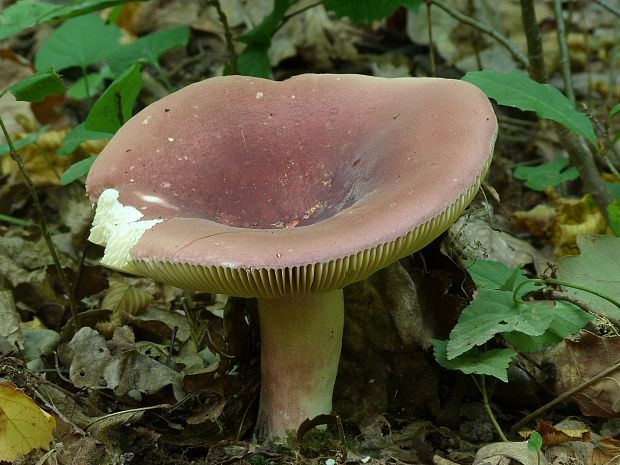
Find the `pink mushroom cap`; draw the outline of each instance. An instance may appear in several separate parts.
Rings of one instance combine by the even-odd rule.
[[[134,208],[141,216],[132,223],[153,221],[131,242],[127,256],[110,265],[184,288],[242,296],[275,297],[333,290],[364,278],[388,264],[425,246],[450,226],[475,195],[490,163],[498,125],[490,102],[478,88],[464,81],[430,78],[379,78],[357,75],[320,75],[306,74],[280,82],[237,76],[213,78],[188,86],[148,106],[128,121],[100,154],[87,177],[87,192],[94,203],[108,188],[117,191],[120,204]],[[106,249],[115,247],[113,240],[103,240]]]

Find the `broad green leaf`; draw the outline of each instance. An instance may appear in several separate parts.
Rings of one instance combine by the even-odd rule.
[[[532,431],[528,440],[528,449],[533,452],[539,453],[541,450],[543,442],[543,439],[541,435],[538,431]]]
[[[554,310],[554,318],[545,333],[539,336],[531,336],[521,333],[516,332],[510,333],[502,333],[503,338],[516,349],[522,352],[537,352],[561,342],[567,336],[576,333],[590,322],[594,317],[589,313],[570,303],[556,300]]]
[[[474,347],[483,344],[493,338],[496,334],[516,331],[535,336],[543,334],[548,328],[553,319],[554,314],[553,309],[541,304],[528,304],[522,301],[513,302],[513,292],[483,289],[478,290],[478,295],[472,303],[462,311],[458,321],[450,334],[447,350],[447,359],[453,359]]]
[[[620,112],[620,103],[618,103],[611,109],[608,115],[608,119],[610,119]]]
[[[60,184],[65,185],[69,184],[83,176],[87,175],[90,168],[96,159],[96,156],[90,156],[90,157],[75,163],[68,168],[60,177]]]
[[[9,92],[14,95],[17,100],[32,102],[40,102],[50,95],[64,93],[66,89],[60,77],[52,68],[48,70],[36,73],[14,84],[8,88]]]
[[[327,10],[332,11],[339,17],[348,17],[352,22],[357,23],[369,24],[373,21],[380,20],[391,15],[397,9],[402,6],[417,12],[419,7],[422,2],[421,0],[324,0],[324,5]]]
[[[19,150],[26,146],[36,142],[41,135],[46,132],[49,126],[43,126],[36,131],[17,141],[13,141],[13,145],[16,150]],[[9,153],[10,151],[9,145],[5,143],[0,145],[0,156],[3,156]]]
[[[271,13],[264,17],[262,21],[254,28],[235,39],[248,44],[257,44],[266,45],[268,48],[272,38],[285,14],[289,7],[294,4],[298,0],[275,0],[273,9]]]
[[[511,268],[499,262],[491,260],[465,260],[465,264],[468,272],[478,287],[482,288],[509,291],[513,291],[520,284],[528,279],[522,270],[515,268]],[[519,292],[519,296],[522,296],[537,289],[537,287],[533,284],[524,285]]]
[[[613,232],[616,237],[620,237],[620,200],[616,200],[607,206],[608,216],[609,220],[609,224]]]
[[[507,383],[507,370],[510,363],[518,353],[511,349],[494,349],[489,351],[483,352],[473,349],[453,359],[447,359],[447,341],[433,340],[432,342],[435,360],[443,367],[452,370],[459,370],[466,374],[476,374],[493,376]]]
[[[579,285],[610,297],[620,303],[620,238],[609,236],[584,235],[577,236],[577,244],[580,250],[581,254],[577,256],[565,256],[558,262],[558,275],[562,280]],[[620,308],[604,299],[589,292],[566,287],[566,291],[595,309],[615,319],[620,318]]]
[[[114,81],[110,85],[92,107],[84,123],[84,128],[91,131],[114,133],[131,117],[133,106],[140,90],[142,81],[139,64],[134,64],[126,70]]]
[[[16,3],[4,9],[0,14],[0,39],[16,34],[24,30],[43,23],[55,22],[77,16],[83,15],[119,4],[126,3],[127,0],[73,0],[66,2],[54,2],[47,0],[18,0]]]
[[[61,70],[71,67],[78,67],[84,69],[88,66],[102,61],[120,47],[119,42],[121,31],[115,24],[106,24],[104,20],[95,14],[91,14],[67,20],[64,24],[58,27],[39,49],[35,58],[35,65],[38,70],[53,67],[57,70]]]
[[[548,84],[541,84],[531,79],[523,73],[515,71],[508,73],[502,73],[492,70],[477,71],[469,72],[462,79],[477,86],[489,97],[495,100],[502,105],[515,107],[525,111],[534,111],[540,117],[552,120],[564,126],[572,132],[584,138],[596,147],[599,145],[591,122],[586,115],[577,111],[572,102],[565,97],[558,89]]]
[[[269,46],[253,44],[249,44],[242,53],[238,56],[237,63],[237,70],[238,74],[246,76],[252,76],[264,78],[272,78],[272,71],[268,56],[268,52]]]
[[[525,181],[525,186],[533,190],[542,191],[549,187],[555,187],[566,181],[570,181],[579,178],[579,171],[574,167],[566,168],[570,162],[567,158],[559,157],[552,162],[542,164],[534,166],[520,166],[515,169],[514,174],[515,178]]]
[[[61,146],[57,152],[60,155],[64,156],[73,153],[81,143],[90,140],[107,140],[111,138],[112,134],[107,132],[90,131],[85,128],[83,123],[76,127],[64,137]]]
[[[127,45],[123,45],[115,50],[113,54],[107,57],[107,61],[113,73],[118,74],[135,62],[145,62],[159,68],[159,57],[165,52],[177,46],[186,46],[189,38],[189,30],[185,25],[173,28],[159,31],[142,37]]]

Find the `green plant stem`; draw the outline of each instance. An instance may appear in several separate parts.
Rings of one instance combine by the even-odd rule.
[[[565,287],[572,288],[584,291],[601,298],[620,308],[620,302],[611,297],[590,288],[558,279],[552,278],[540,279],[542,278],[531,278],[533,279],[528,279],[520,283],[513,292],[513,301],[516,303],[523,300],[518,295],[519,290],[526,285],[532,283],[539,286],[546,285],[557,285]]]
[[[280,23],[274,30],[274,34],[280,29],[292,18],[297,15],[315,7],[322,4],[324,2],[321,0],[316,2],[315,2],[305,6],[288,14],[283,17]]]
[[[443,10],[457,20],[463,23],[475,28],[491,37],[508,50],[518,63],[525,67],[529,67],[529,59],[518,49],[516,45],[511,42],[504,36],[490,26],[460,12],[443,0],[432,0],[432,3]]]
[[[160,63],[156,63],[155,66],[161,81],[163,82],[167,90],[171,93],[174,91],[172,84],[159,64]]]
[[[427,19],[428,29],[429,54],[431,70],[432,77],[436,77],[436,65],[434,45],[433,41],[432,22],[432,13],[431,9],[432,1],[430,0],[426,0]]]
[[[562,74],[565,86],[565,92],[570,101],[574,104],[575,102],[575,96],[573,87],[568,47],[566,39],[566,33],[561,0],[553,0],[556,21],[557,35],[560,53],[562,70]]]
[[[590,379],[585,381],[577,386],[563,393],[556,397],[551,401],[526,416],[514,425],[510,430],[515,433],[518,432],[520,428],[527,424],[531,421],[536,419],[545,412],[564,401],[575,394],[598,381],[606,377],[613,372],[620,369],[620,361],[612,366],[600,372]]]
[[[598,208],[608,223],[609,221],[607,207],[613,200],[601,177],[593,158],[592,153],[584,140],[574,134],[563,126],[555,123],[554,128],[560,142],[568,154],[572,165],[577,168],[586,191],[592,195]],[[541,36],[535,13],[534,0],[521,0],[522,21],[528,46],[529,64],[528,69],[530,77],[539,82],[543,83],[547,81],[545,67]]]
[[[79,328],[79,318],[77,302],[76,302],[72,286],[64,272],[50,234],[45,217],[36,188],[29,174],[21,157],[14,147],[12,140],[1,117],[0,118],[0,127],[9,147],[11,158],[16,162],[21,173],[25,180],[31,195],[33,207],[37,213],[42,234],[45,240],[67,298],[69,308],[75,325]]]
[[[225,39],[230,58],[229,65],[230,63],[230,73],[234,75],[237,74],[237,61],[238,55],[235,47],[232,32],[228,20],[227,16],[223,10],[221,6],[220,0],[209,0],[208,3],[214,6],[217,12],[219,19],[222,24],[224,31]]]
[[[508,440],[497,420],[492,410],[490,403],[486,386],[486,375],[479,375],[479,382],[475,377],[473,378],[476,385],[480,391],[482,395],[483,400],[483,404],[489,418],[500,438],[503,442],[507,442]]]
[[[601,0],[595,0],[595,3],[608,11],[618,17],[620,17],[620,9],[617,8],[613,6],[607,4]]]
[[[85,66],[82,66],[81,68],[82,74],[82,76],[84,80],[85,90],[87,98],[87,99],[91,99],[90,86],[88,80],[87,70]]]

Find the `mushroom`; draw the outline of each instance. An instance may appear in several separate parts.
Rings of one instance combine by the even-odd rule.
[[[431,78],[379,78],[357,75],[320,75],[304,74],[279,82],[239,76],[217,77],[188,86],[148,106],[128,121],[118,132],[97,159],[87,177],[87,193],[97,205],[90,240],[105,247],[102,264],[121,271],[149,277],[185,289],[257,298],[261,341],[261,389],[255,437],[264,440],[284,437],[305,419],[330,412],[342,340],[344,304],[342,288],[427,245],[450,226],[474,197],[490,164],[498,124],[489,101],[477,88],[463,81]]]

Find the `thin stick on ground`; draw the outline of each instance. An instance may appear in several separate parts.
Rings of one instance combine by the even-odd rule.
[[[230,71],[232,75],[237,74],[237,59],[238,57],[234,43],[232,32],[229,24],[227,16],[223,10],[221,6],[220,0],[208,0],[208,4],[214,6],[218,14],[219,19],[224,29],[224,33],[227,47],[230,57]]]
[[[571,102],[576,103],[572,80],[570,60],[566,37],[566,33],[562,7],[560,0],[554,0],[554,9],[556,22],[558,42],[560,51],[562,74],[565,86],[565,93]]]
[[[11,157],[17,164],[18,168],[25,180],[32,199],[32,204],[37,214],[41,231],[51,255],[53,261],[65,293],[69,307],[75,326],[79,327],[78,305],[73,292],[73,287],[63,270],[55,247],[52,240],[36,188],[26,168],[22,158],[16,150],[2,118],[0,116],[0,127],[9,147],[9,153]]]

